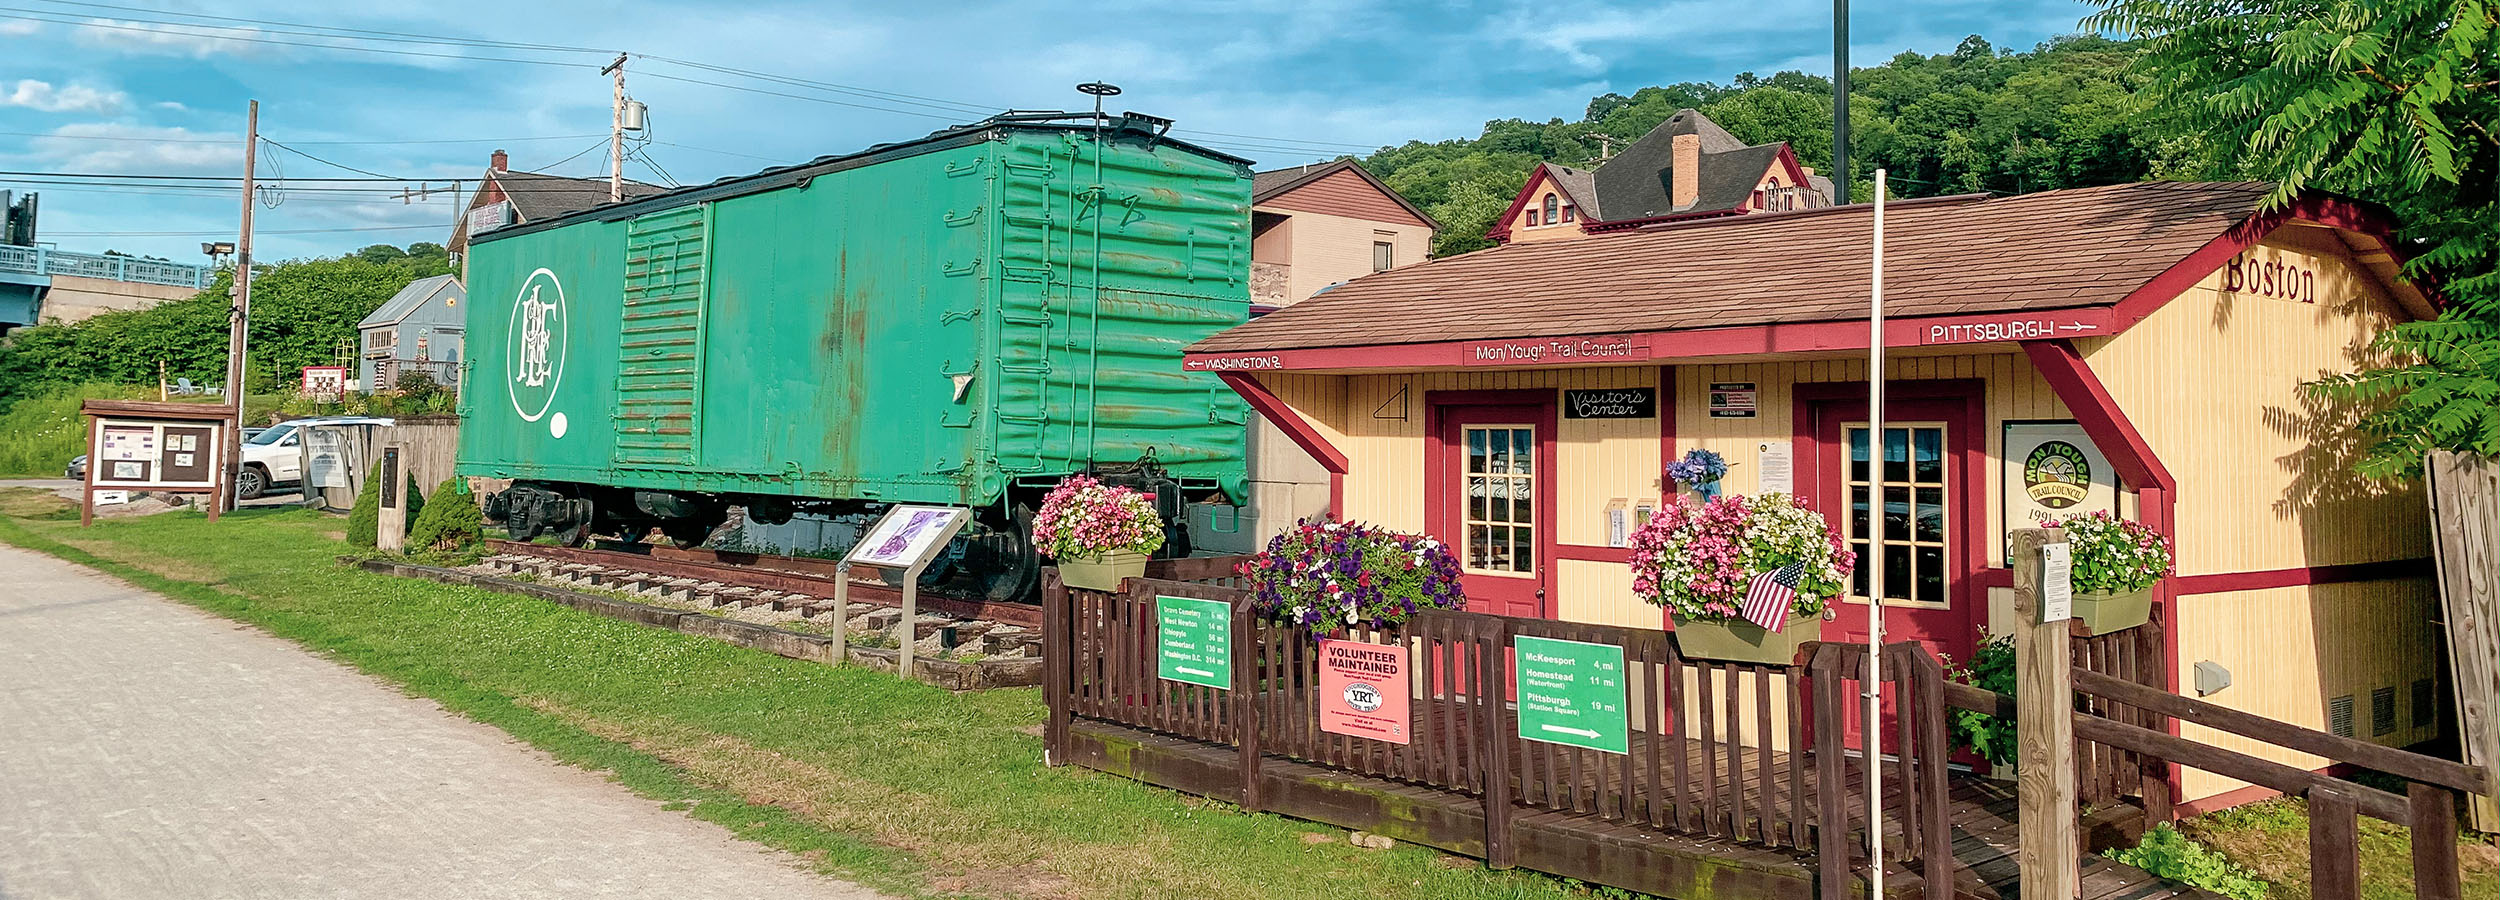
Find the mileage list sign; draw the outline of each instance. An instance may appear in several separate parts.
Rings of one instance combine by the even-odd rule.
[[[1525,636],[1517,636],[1513,641],[1518,702],[1517,723],[1520,738],[1621,754],[1628,753],[1624,650],[1619,646]]]

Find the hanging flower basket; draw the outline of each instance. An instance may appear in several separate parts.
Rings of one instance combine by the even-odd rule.
[[[1773,664],[1792,662],[1799,644],[1819,637],[1814,626],[1832,598],[1842,593],[1857,559],[1821,517],[1786,494],[1718,497],[1700,505],[1674,503],[1631,536],[1631,561],[1636,595],[1667,610],[1675,625],[1680,649],[1687,657]],[[1784,570],[1796,566],[1795,589],[1780,630],[1775,632],[1743,618],[1743,602],[1756,575]]]
[[[1253,596],[1253,612],[1261,618],[1305,631],[1313,637],[1333,636],[1356,624],[1378,629],[1393,627],[1426,609],[1463,609],[1466,602],[1460,582],[1460,563],[1447,546],[1430,536],[1398,532],[1359,523],[1340,523],[1323,517],[1303,520],[1270,540],[1265,550],[1241,567]]]
[[[2150,526],[2097,512],[2049,523],[2065,533],[2071,556],[2072,596],[2075,617],[2093,634],[2106,634],[2147,624],[2149,617],[2154,585],[2173,570],[2173,555],[2169,540]]]
[[[1068,587],[1106,592],[1119,590],[1124,579],[1143,576],[1148,558],[1165,543],[1164,524],[1146,495],[1130,489],[1105,485],[1090,476],[1072,475],[1065,479],[1047,495],[1033,522],[1033,537],[1038,550],[1058,562],[1062,581]]]
[[[1666,466],[1665,473],[1669,480],[1691,491],[1705,502],[1720,495],[1720,483],[1729,468],[1721,454],[1705,449],[1697,448],[1688,451],[1679,461]]]

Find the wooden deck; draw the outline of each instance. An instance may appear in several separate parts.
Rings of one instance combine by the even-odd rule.
[[[1810,900],[1818,895],[1818,862],[1813,854],[1767,844],[1721,827],[1702,835],[1670,833],[1588,809],[1579,812],[1523,806],[1511,820],[1511,839],[1519,866],[1675,898],[1723,897]],[[1377,833],[1459,854],[1486,856],[1482,797],[1272,757],[1260,765],[1259,806],[1267,811]],[[1099,721],[1078,720],[1070,724],[1069,762],[1186,792],[1238,802],[1242,784],[1238,749]],[[1955,897],[2018,898],[2014,793],[2010,785],[1958,772],[1952,779],[1949,808],[1957,877]],[[2148,900],[2152,898],[2213,896],[2096,856],[2085,856],[2082,872],[2083,900]],[[1747,806],[1758,809],[1784,806],[1790,784],[1820,791],[1811,758],[1771,751],[1767,770],[1755,765],[1740,778]],[[1885,897],[1907,900],[1929,896],[1918,866],[1889,863]],[[1703,770],[1700,743],[1683,740],[1691,767]],[[2103,827],[2127,831],[2128,823],[2103,815]],[[1864,897],[1865,884],[1853,874],[1849,895]],[[1767,758],[1757,749],[1747,749],[1747,762]],[[1848,790],[1863,807],[1862,784]],[[1767,784],[1771,806],[1760,805]]]

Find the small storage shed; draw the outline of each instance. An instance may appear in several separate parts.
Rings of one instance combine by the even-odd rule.
[[[457,385],[465,328],[461,304],[465,299],[464,288],[454,275],[439,275],[414,280],[358,323],[359,351],[356,371],[357,387],[367,393],[393,388],[401,372],[420,371],[432,376],[439,385]]]
[[[1996,198],[1976,195],[1893,202],[1887,211],[1888,424],[1879,441],[1866,433],[1865,340],[1872,216],[1868,205],[1678,223],[1570,242],[1518,243],[1369,276],[1193,345],[1184,365],[1222,377],[1330,473],[1336,515],[1439,536],[1459,551],[1471,604],[1481,611],[1638,627],[1668,627],[1660,611],[1632,594],[1625,537],[1675,491],[1661,469],[1693,447],[1719,451],[1730,464],[1726,492],[1795,492],[1864,549],[1887,554],[1887,630],[1966,660],[1983,628],[2012,624],[2005,532],[2036,517],[2108,509],[2173,535],[2179,567],[2157,592],[2168,686],[2200,661],[2229,670],[2236,683],[2206,699],[2279,720],[2402,746],[2438,736],[2435,603],[2424,502],[2418,491],[2368,482],[2350,473],[2360,444],[2350,413],[2304,397],[2302,383],[2362,366],[2370,338],[2393,323],[2434,315],[2429,297],[2400,282],[2386,218],[2374,208],[2316,193],[2269,212],[2262,183],[2147,183]],[[2250,799],[2240,783],[2189,770],[2178,795],[2191,810]],[[1822,636],[1863,641],[1867,622],[1863,585]],[[2313,769],[2332,764],[2201,731],[2190,736]],[[1881,497],[1885,534],[1859,534],[1866,506]]]

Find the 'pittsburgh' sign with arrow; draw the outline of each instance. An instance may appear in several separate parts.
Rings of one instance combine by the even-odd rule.
[[[1919,323],[1920,344],[1929,345],[2038,340],[2098,336],[2104,333],[2102,325],[2070,315],[2042,314],[1984,317],[1955,321],[1933,321]]]

